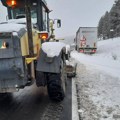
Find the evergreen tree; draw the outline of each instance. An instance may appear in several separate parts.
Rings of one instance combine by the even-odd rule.
[[[103,29],[104,17],[103,15],[99,21],[98,28],[98,38],[102,38],[103,36],[103,30],[102,32]]]
[[[109,38],[110,34],[109,36],[110,26],[110,21],[109,12],[106,12],[104,16],[102,16],[99,22],[98,27],[98,37],[101,38],[101,36],[104,40],[105,39]]]
[[[116,37],[120,36],[120,0],[116,0],[114,5],[112,7],[110,11],[111,12],[106,12],[105,15],[100,18],[98,26],[98,37],[100,37],[102,35],[104,39],[107,38]]]
[[[103,37],[104,39],[108,39],[109,38],[110,28],[110,20],[108,10],[105,14],[104,19],[102,33],[103,33]]]

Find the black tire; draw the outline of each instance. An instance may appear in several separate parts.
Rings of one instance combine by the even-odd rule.
[[[77,45],[77,50],[79,53],[79,47]]]
[[[75,50],[77,50],[77,44],[75,47]]]
[[[47,77],[45,73],[44,72],[36,71],[36,83],[37,87],[46,86],[47,82],[47,78],[45,77]]]
[[[0,93],[0,101],[8,100],[12,98],[12,94],[10,93]]]
[[[51,100],[58,102],[61,102],[64,98],[65,96],[64,91],[62,85],[61,79],[61,75],[60,74],[50,73],[48,76],[48,83],[47,84],[48,94]]]

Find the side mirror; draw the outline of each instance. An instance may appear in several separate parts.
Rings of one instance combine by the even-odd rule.
[[[59,18],[57,21],[57,27],[60,28],[61,26],[61,20]]]

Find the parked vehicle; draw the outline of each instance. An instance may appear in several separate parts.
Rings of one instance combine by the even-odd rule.
[[[85,53],[95,53],[97,49],[97,40],[98,42],[97,37],[97,27],[80,27],[76,33],[76,35],[75,40],[74,40],[76,45],[76,49],[78,52]]]

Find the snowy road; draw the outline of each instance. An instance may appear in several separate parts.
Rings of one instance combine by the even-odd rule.
[[[117,78],[112,77],[101,72],[97,70],[98,71],[91,69],[87,68],[86,66],[82,64],[78,64],[77,73],[77,79],[76,81],[79,98],[80,98],[78,102],[80,102],[80,109],[78,110],[82,120],[120,120],[120,93],[119,95],[120,89],[120,80]]]
[[[63,102],[57,103],[53,102],[48,98],[47,89],[45,88],[37,88],[36,85],[34,85],[24,88],[26,89],[20,90],[20,91],[13,94],[9,94],[6,96],[0,96],[0,120],[71,120],[71,85],[71,81],[72,80],[68,79],[67,84],[66,96]]]

